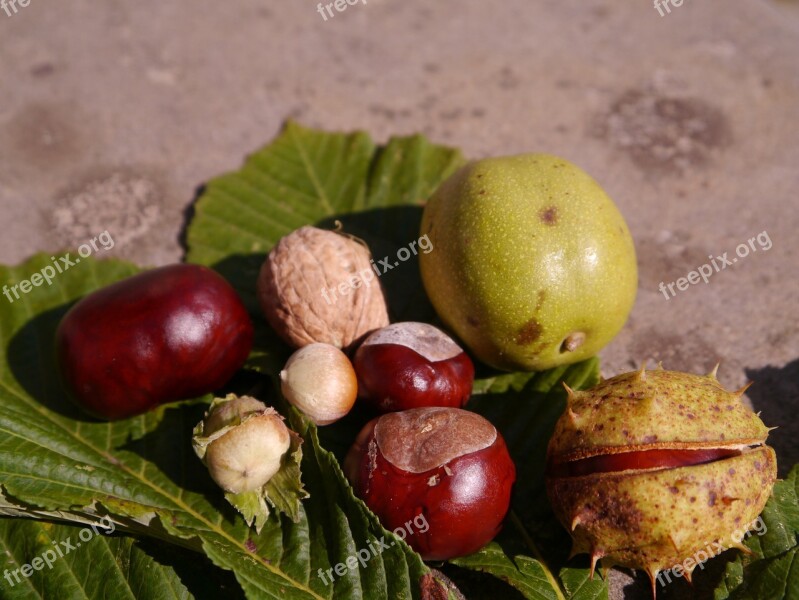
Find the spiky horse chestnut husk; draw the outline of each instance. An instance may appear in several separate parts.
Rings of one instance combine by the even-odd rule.
[[[689,581],[695,565],[685,559],[701,555],[711,542],[748,551],[734,534],[752,523],[764,507],[776,478],[776,458],[773,450],[764,444],[770,429],[740,400],[746,388],[728,393],[715,378],[715,370],[706,377],[660,369],[649,371],[642,370],[619,375],[587,391],[568,391],[568,406],[556,425],[547,453],[547,491],[554,512],[573,537],[573,554],[591,553],[591,573],[601,558],[603,568],[616,565],[645,570],[652,580],[653,593],[658,572],[686,563],[685,576]]]

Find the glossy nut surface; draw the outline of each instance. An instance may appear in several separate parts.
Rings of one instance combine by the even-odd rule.
[[[345,460],[344,469],[355,490],[388,530],[409,529],[408,523],[426,523],[426,528],[411,527],[405,541],[426,560],[445,560],[475,552],[496,536],[509,507],[511,490],[515,477],[515,468],[502,437],[490,423],[479,415],[460,409],[433,407],[386,414],[369,422],[361,432]]]
[[[69,310],[62,320],[56,333],[56,350],[63,383],[70,396],[89,413],[105,419],[118,419],[141,414],[163,403],[199,396],[219,388],[241,367],[252,347],[253,328],[249,315],[233,288],[215,271],[199,265],[175,264],[147,271],[101,289],[85,297]]]
[[[461,408],[469,399],[474,378],[474,367],[470,358],[446,333],[429,324],[414,322],[400,322],[385,327],[369,335],[357,350],[353,362],[358,379],[358,394],[362,400],[380,412],[388,412],[430,406]]]

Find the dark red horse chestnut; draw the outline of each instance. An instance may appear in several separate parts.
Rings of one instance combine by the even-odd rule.
[[[63,318],[56,332],[56,349],[62,380],[67,391],[77,404],[93,415],[107,419],[118,419],[141,414],[163,403],[200,396],[219,388],[243,365],[253,345],[253,326],[247,311],[234,290],[223,277],[207,267],[188,264],[176,264],[147,271],[98,290],[85,297],[72,307]]]
[[[426,560],[446,560],[475,552],[495,537],[509,508],[511,489],[515,479],[515,467],[503,439],[494,426],[480,415],[462,409],[439,407],[426,407],[383,415],[369,422],[360,433],[344,462],[344,470],[356,493],[379,518],[383,526],[398,533],[404,528],[410,531],[405,541]],[[421,522],[425,528],[413,530]]]
[[[445,333],[432,325],[416,322],[401,322],[379,329],[368,336],[356,352],[353,363],[358,380],[358,396],[381,413],[430,406],[462,407],[469,399],[474,378],[474,366],[467,354]]]

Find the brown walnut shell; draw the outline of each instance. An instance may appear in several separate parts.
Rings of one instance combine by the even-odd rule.
[[[262,265],[257,284],[258,298],[267,320],[273,329],[292,347],[297,348],[316,342],[326,343],[347,350],[369,332],[389,325],[387,302],[372,262],[370,252],[363,244],[342,234],[309,226],[305,226],[280,239]]]

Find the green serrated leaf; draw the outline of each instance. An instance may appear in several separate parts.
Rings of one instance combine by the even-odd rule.
[[[571,600],[608,600],[609,594],[607,583],[597,575],[592,578],[588,569],[583,568],[565,567],[560,570],[559,576],[567,596]]]
[[[99,526],[97,530],[22,519],[0,519],[0,570],[3,574],[0,584],[0,597],[9,600],[30,600],[50,598],[61,600],[83,600],[87,598],[145,598],[153,600],[186,600],[209,597],[202,591],[210,586],[219,588],[232,582],[206,561],[198,561],[193,553],[171,552],[167,555],[156,548],[127,537],[110,536]]]
[[[547,569],[541,562],[523,555],[517,555],[512,558],[508,556],[498,544],[493,542],[476,553],[450,561],[455,565],[477,571],[488,573],[503,580],[521,592],[525,598],[533,600],[563,600],[563,596],[559,589],[553,586]]]
[[[739,555],[727,565],[722,579],[714,592],[714,600],[758,600],[799,599],[799,465],[795,465],[785,480],[776,483],[771,497],[760,516],[763,524],[746,540],[746,544],[752,552],[752,556]]]

